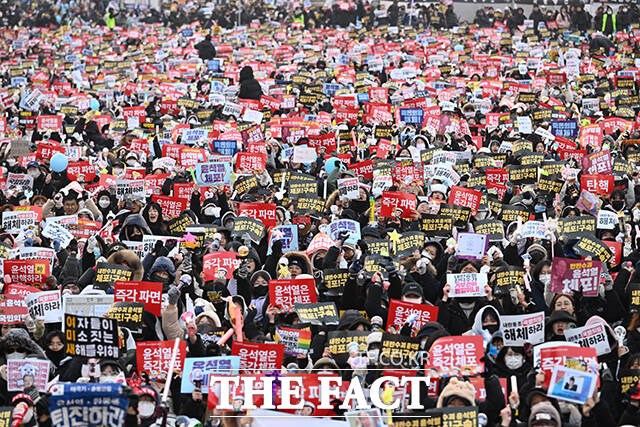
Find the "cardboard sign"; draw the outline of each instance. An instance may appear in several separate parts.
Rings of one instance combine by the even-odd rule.
[[[239,203],[238,216],[240,217],[244,216],[260,220],[267,228],[275,227],[277,223],[276,212],[276,205],[272,203]]]
[[[113,287],[116,281],[130,281],[133,274],[129,268],[118,264],[112,264],[104,262],[99,262],[96,267],[96,274],[95,285],[102,289],[106,290]]]
[[[585,261],[554,257],[552,263],[552,270],[550,291],[555,293],[570,294],[581,291],[584,296],[597,296],[599,287],[601,270],[601,261]]]
[[[114,302],[136,302],[144,304],[144,310],[148,311],[157,316],[161,316],[162,288],[162,283],[157,282],[115,281],[114,286]]]
[[[27,358],[25,359],[11,359],[7,360],[7,390],[11,392],[20,392],[24,391],[29,392],[29,388],[33,386],[41,393],[46,393],[50,369],[50,361],[33,358]]]
[[[292,311],[295,303],[313,303],[317,302],[317,297],[315,285],[315,281],[312,277],[308,279],[295,279],[269,280],[269,299],[272,305],[276,305],[285,311]]]
[[[192,393],[197,385],[203,393],[207,393],[209,381],[211,375],[238,375],[240,367],[240,357],[234,355],[232,356],[194,357],[184,358],[184,366],[180,391],[183,393]]]
[[[387,332],[394,333],[398,333],[407,322],[411,320],[412,333],[416,334],[425,323],[437,321],[438,307],[430,305],[420,304],[393,299],[390,299],[387,321]]]
[[[50,275],[50,264],[48,260],[44,259],[34,259],[30,260],[4,260],[3,265],[3,271],[5,276],[10,276],[12,282],[15,282],[25,284],[44,284]]]
[[[475,375],[484,372],[484,362],[481,360],[484,356],[483,336],[475,335],[471,336],[453,336],[438,338],[433,344],[429,352],[429,358],[425,365],[425,370],[436,376],[444,377],[459,376],[457,375],[468,376]]]
[[[285,346],[282,344],[276,344],[243,342],[233,341],[232,346],[232,355],[240,357],[240,370],[252,373],[259,372],[269,372],[275,370],[279,370],[283,363],[284,351]]]
[[[136,343],[136,351],[137,373],[147,372],[150,378],[161,378],[168,373],[171,357],[174,346],[174,341],[144,341]],[[178,353],[175,360],[174,371],[183,372],[184,361],[186,356],[186,341],[182,340],[179,344],[178,349]]]
[[[457,233],[457,242],[456,257],[466,259],[474,259],[478,260],[482,259],[488,249],[489,241],[488,236],[484,234],[464,232]]]
[[[284,354],[295,356],[302,355],[306,356],[309,350],[311,339],[311,330],[306,330],[294,329],[282,327],[277,327],[274,336],[274,340],[276,344],[284,344]]]
[[[349,276],[349,272],[347,268],[343,269],[327,269],[323,270],[322,275],[322,281],[320,285],[321,293],[329,295],[342,295],[343,290]],[[371,250],[370,246],[368,250]],[[388,257],[388,251],[387,254]]]
[[[567,342],[571,342],[579,344],[581,347],[585,347],[595,348],[598,356],[608,353],[611,350],[608,341],[606,331],[606,327],[603,322],[572,329],[568,329],[564,331],[564,335]]]
[[[482,297],[486,296],[485,286],[487,285],[487,273],[464,273],[460,274],[447,274],[447,284],[450,285],[449,298],[459,297]]]
[[[231,233],[232,237],[241,237],[245,232],[249,235],[251,239],[254,243],[259,243],[263,236],[265,231],[265,226],[260,220],[244,216],[238,216],[234,221]]]
[[[538,313],[518,315],[501,315],[500,320],[501,328],[505,345],[510,346],[522,346],[526,343],[537,344],[544,342],[544,334],[545,316],[543,311]]]
[[[62,321],[62,317],[61,296],[60,291],[55,290],[53,291],[49,291],[34,293],[25,296],[24,300],[31,317],[36,320],[40,319],[47,323],[56,323]]]
[[[239,266],[242,260],[237,259],[237,254],[233,252],[223,251],[217,251],[206,254],[203,258],[203,272],[205,277],[205,281],[208,281],[218,279],[232,279],[235,271]]]
[[[96,317],[89,317],[64,314],[66,353],[73,356],[105,358],[117,358],[119,355],[117,321],[112,319]]]
[[[327,345],[331,354],[338,365],[344,365],[349,357],[348,346],[351,342],[358,342],[360,353],[365,353],[367,350],[367,339],[370,333],[367,331],[328,331]]]
[[[382,194],[382,203],[380,213],[381,217],[392,218],[412,218],[417,205],[417,200],[415,195],[408,193],[384,191]]]
[[[295,311],[302,323],[308,323],[316,325],[329,325],[338,324],[339,320],[339,315],[336,306],[334,302],[317,302],[315,303],[295,303],[294,305]]]
[[[471,209],[472,215],[476,214],[482,199],[482,192],[463,187],[457,186],[453,186],[451,189],[448,202],[451,205],[467,207]]]
[[[383,333],[382,342],[380,352],[379,359],[384,366],[393,363],[393,366],[401,366],[405,368],[418,368],[417,359],[417,355],[420,349],[420,338],[391,334],[387,333]]]
[[[117,302],[114,302],[110,309],[105,313],[106,317],[117,321],[120,327],[125,327],[135,334],[139,334],[142,333],[142,314],[144,310],[144,304],[137,302],[126,302],[121,301]]]

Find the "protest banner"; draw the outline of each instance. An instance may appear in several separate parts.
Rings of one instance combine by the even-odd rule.
[[[217,278],[221,278],[232,279],[235,271],[241,264],[242,260],[238,258],[235,252],[217,251],[206,254],[203,259],[203,272],[206,280],[214,280]]]
[[[450,205],[466,207],[471,209],[471,213],[474,215],[476,214],[481,202],[482,196],[482,192],[463,187],[457,186],[453,186],[450,192],[448,202]]]
[[[573,247],[573,251],[577,254],[584,257],[591,257],[605,263],[609,262],[613,255],[607,244],[591,235],[584,233],[579,233],[576,237],[577,241]]]
[[[601,261],[584,261],[555,257],[552,262],[551,281],[550,291],[557,293],[570,294],[581,291],[584,296],[597,296],[600,282],[601,268]]]
[[[407,368],[414,368],[419,367],[417,357],[418,352],[420,349],[420,339],[416,337],[410,337],[387,333],[383,333],[382,342],[379,357],[380,363],[383,365],[401,366]]]
[[[38,219],[38,213],[34,211],[6,211],[2,213],[2,227],[7,233],[16,234],[27,228],[36,226]]]
[[[638,384],[640,380],[640,369],[622,369],[619,376],[620,386],[620,393],[623,394],[627,393],[630,389]]]
[[[240,237],[247,232],[253,242],[256,243],[260,242],[265,231],[265,226],[260,220],[244,216],[240,216],[235,218],[231,232],[232,237]]]
[[[606,327],[602,322],[565,330],[564,335],[567,342],[577,343],[582,347],[588,347],[595,348],[598,356],[608,353],[610,351],[610,347],[607,336]]]
[[[334,325],[339,323],[339,315],[336,306],[334,302],[317,302],[315,303],[295,303],[294,305],[295,311],[302,323],[308,323],[318,325]]]
[[[269,299],[271,304],[279,307],[284,311],[292,311],[295,303],[313,303],[317,302],[317,295],[315,285],[315,280],[313,278],[293,279],[269,280]]]
[[[338,184],[339,198],[346,198],[350,200],[356,199],[360,197],[359,183],[358,178],[346,178],[342,179],[338,179],[337,184]]]
[[[163,214],[163,218],[169,220],[180,217],[181,213],[187,209],[188,209],[190,201],[183,198],[158,195],[152,195],[152,200],[160,205]]]
[[[443,216],[449,216],[453,218],[455,227],[465,227],[468,223],[472,213],[472,209],[465,206],[459,206],[453,205],[446,203],[440,203],[439,208],[438,215]]]
[[[351,342],[358,342],[360,353],[365,353],[367,350],[367,337],[369,336],[369,332],[365,331],[328,331],[327,345],[331,354],[333,355],[335,361],[340,365],[346,363],[349,356],[348,347]]]
[[[239,217],[247,217],[259,220],[268,228],[275,227],[277,222],[276,213],[276,205],[272,203],[239,203],[238,214]]]
[[[487,273],[464,273],[460,274],[447,274],[447,283],[450,287],[449,294],[449,298],[460,297],[482,297],[486,296],[485,286],[487,285]]]
[[[465,406],[463,407],[449,407],[440,409],[441,413],[441,427],[454,427],[461,426],[476,427],[479,425],[478,420],[478,413],[479,411],[477,406]]]
[[[280,344],[256,343],[233,341],[231,355],[240,357],[240,370],[252,373],[257,372],[268,372],[279,369],[282,365],[284,354],[284,344]]]
[[[7,191],[13,189],[19,192],[31,191],[33,187],[33,177],[27,174],[11,173],[7,174],[6,187]]]
[[[538,344],[544,341],[545,319],[544,312],[519,315],[500,315],[500,328],[502,332],[505,345],[510,346],[524,346],[525,343]]]
[[[630,283],[626,286],[630,295],[630,304],[629,308],[631,313],[635,313],[640,312],[640,283]]]
[[[490,242],[501,241],[504,237],[504,223],[500,220],[487,219],[489,220],[484,220],[475,222],[474,227],[474,233],[484,234],[488,236]]]
[[[415,195],[407,193],[384,191],[382,194],[382,203],[380,213],[381,216],[387,218],[412,218],[417,205],[417,200]]]
[[[161,316],[162,288],[162,283],[157,282],[119,281],[114,281],[114,302],[138,302],[144,304],[144,310],[151,312],[157,316]]]
[[[47,291],[28,294],[30,295],[25,296],[24,300],[30,315],[35,320],[39,319],[47,323],[56,323],[62,321],[62,317],[61,296],[60,291],[55,290],[53,291]]]
[[[295,356],[302,355],[306,356],[309,350],[311,339],[311,330],[294,329],[282,327],[278,327],[275,332],[274,341],[277,344],[284,344],[284,354]]]
[[[64,317],[66,353],[73,356],[94,357],[117,358],[119,353],[118,341],[119,337],[117,329],[117,323],[114,319],[71,315],[65,313]]]
[[[28,310],[24,302],[23,298],[17,295],[0,295],[0,324],[5,325],[24,323],[24,317],[28,314]]]
[[[510,165],[508,172],[509,172],[509,181],[515,185],[520,185],[533,184],[537,183],[538,179],[538,168],[536,165],[526,166],[518,166]]]
[[[322,273],[322,281],[320,285],[320,290],[327,293],[329,295],[342,295],[343,290],[346,283],[348,279],[349,275],[348,269],[325,269]]]
[[[138,334],[142,334],[142,315],[144,308],[144,303],[127,301],[116,301],[109,309],[105,315],[107,318],[116,320],[119,327],[125,327],[133,333]]]
[[[425,233],[426,236],[433,237],[447,236],[451,235],[454,222],[454,218],[451,216],[446,216],[435,214],[422,214],[420,222],[420,230]]]
[[[123,383],[58,383],[52,386],[48,400],[52,424],[60,427],[89,426],[120,426],[125,424],[126,411],[129,404]]]
[[[429,352],[429,358],[425,365],[425,371],[435,376],[444,377],[456,376],[461,375],[466,376],[478,374],[484,372],[484,362],[481,360],[484,356],[483,338],[477,334],[470,336],[454,336],[438,338],[433,344]]]
[[[524,290],[525,282],[524,280],[525,270],[520,267],[506,266],[508,267],[501,267],[495,274],[495,286],[494,295],[500,295],[503,293],[508,293],[510,289],[513,289],[517,287]]]
[[[49,260],[43,259],[33,259],[29,260],[4,260],[3,265],[3,270],[5,277],[9,276],[12,282],[15,282],[25,284],[44,284],[50,275],[50,265]]]
[[[389,303],[389,308],[387,318],[387,332],[394,333],[398,333],[407,322],[411,323],[412,334],[416,334],[425,323],[437,321],[438,307],[430,305],[409,302],[391,299]]]
[[[197,184],[202,187],[211,187],[223,184],[229,185],[231,182],[231,169],[229,164],[224,162],[208,162],[206,163],[197,163],[195,167],[195,175]]]
[[[487,235],[478,233],[461,232],[457,234],[457,240],[456,257],[464,259],[474,259],[478,260],[482,259],[488,249],[489,239]]]
[[[425,234],[419,231],[411,231],[402,233],[400,239],[391,243],[394,247],[395,255],[401,258],[409,257],[414,255],[415,251],[420,251],[424,246],[425,238]]]
[[[50,366],[50,361],[34,358],[28,358],[24,359],[11,359],[7,360],[7,390],[11,392],[21,391],[29,392],[29,388],[34,387],[41,393],[47,393],[47,384],[49,380]]]
[[[64,295],[62,299],[62,306],[63,314],[70,314],[80,316],[102,317],[108,310],[114,302],[114,295]],[[63,323],[63,331],[65,325]]]
[[[169,365],[174,345],[174,341],[141,341],[136,343],[136,353],[137,373],[147,372],[150,378],[158,379],[167,374],[169,369]],[[186,355],[186,341],[182,340],[179,344],[178,349],[178,353],[175,360],[174,371],[182,372]]]
[[[134,180],[130,179],[116,179],[115,187],[116,195],[117,200],[124,200],[128,197],[145,197],[145,183],[144,179],[138,179]]]
[[[129,281],[133,274],[130,269],[122,265],[103,262],[99,262],[96,267],[96,272],[95,285],[102,289],[106,290],[112,288],[116,281]]]

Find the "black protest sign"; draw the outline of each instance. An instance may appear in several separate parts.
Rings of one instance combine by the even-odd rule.
[[[404,232],[396,243],[395,252],[396,256],[401,258],[408,257],[412,256],[416,250],[422,250],[425,240],[425,234],[419,231]]]
[[[263,236],[265,231],[265,226],[260,220],[244,216],[236,218],[233,224],[231,235],[233,237],[241,237],[246,233],[250,236],[251,240],[255,243],[259,243]]]
[[[538,185],[538,190],[554,194],[559,193],[564,183],[564,182],[559,174],[545,175],[541,174]]]
[[[613,174],[618,175],[624,176],[629,174],[631,172],[631,168],[628,161],[627,161],[620,157],[616,157],[613,162],[612,168],[613,172]]]
[[[329,350],[335,361],[340,365],[345,364],[349,357],[348,347],[351,342],[357,342],[359,346],[359,351],[364,354],[367,350],[367,339],[370,333],[369,331],[328,331],[328,344]]]
[[[623,394],[628,392],[630,388],[636,385],[640,380],[640,369],[628,369],[620,371],[620,393]]]
[[[533,165],[538,166],[541,164],[544,159],[544,154],[537,152],[524,152],[520,157],[520,164],[524,166],[529,166]]]
[[[114,264],[103,262],[97,263],[96,272],[95,285],[104,290],[115,287],[114,286],[115,281],[130,281],[133,274],[129,268],[118,264]]]
[[[526,208],[518,206],[510,205],[503,205],[498,218],[502,221],[509,223],[517,221],[518,216],[522,217],[524,221],[528,220],[529,216],[529,212]]]
[[[595,234],[596,228],[597,218],[590,216],[578,216],[576,217],[562,218],[558,220],[558,224],[557,231],[562,240],[570,240],[575,238],[579,233]]]
[[[319,213],[324,212],[325,202],[321,199],[315,194],[310,194],[299,197],[294,200],[294,204],[295,210],[298,214],[308,214]]]
[[[299,197],[303,197],[316,196],[318,193],[318,183],[315,177],[305,174],[297,172],[293,172],[289,174],[288,187],[288,197],[291,199],[295,199]]]
[[[296,312],[301,322],[319,325],[337,325],[339,321],[339,315],[336,306],[334,302],[318,302],[316,303],[295,303],[294,306]]]
[[[66,353],[73,356],[104,358],[117,358],[119,355],[118,350],[119,338],[116,320],[100,317],[77,316],[68,314],[65,314],[65,333]]]
[[[558,174],[562,174],[561,173],[565,166],[567,162],[563,161],[544,161],[541,166],[542,170],[543,170],[550,175]]]
[[[396,260],[390,257],[386,257],[379,255],[368,255],[365,259],[363,270],[365,277],[370,278],[378,271],[382,274],[385,279],[388,279],[389,275],[388,272],[394,270],[398,271],[400,267],[400,263]]]
[[[534,165],[524,166],[518,166],[510,165],[508,170],[509,174],[509,181],[514,185],[533,184],[537,183],[538,179],[538,166]]]
[[[119,301],[120,302],[114,302],[106,314],[106,317],[117,321],[119,326],[128,328],[133,333],[142,333],[142,314],[144,310],[144,303]]]
[[[473,166],[478,169],[482,168],[486,168],[495,167],[495,161],[492,157],[484,155],[480,155],[476,157],[475,157],[473,161]]]
[[[454,216],[431,214],[421,214],[420,230],[424,232],[427,236],[432,237],[440,236],[441,237],[446,237],[451,235],[454,224]]]
[[[458,427],[462,426],[467,427],[478,427],[478,407],[472,406],[464,406],[462,407],[449,407],[441,409],[441,427]]]
[[[535,93],[529,92],[520,92],[518,95],[517,102],[520,103],[530,103],[532,104],[537,102],[537,96]]]
[[[401,335],[397,335],[388,333],[383,333],[380,355],[380,361],[385,366],[401,366],[405,368],[415,368],[419,367],[416,357],[420,348],[420,338]]]
[[[499,295],[505,293],[509,293],[509,290],[518,286],[522,289],[524,289],[525,283],[524,278],[525,270],[519,267],[509,266],[500,268],[494,275],[494,294]]]
[[[8,427],[13,424],[12,423],[12,413],[14,408],[10,406],[4,406],[0,407],[0,427]]]
[[[376,239],[372,240],[366,240],[367,249],[368,253],[374,255],[389,256],[391,252],[391,248],[390,241],[386,239]]]
[[[348,279],[349,275],[348,269],[325,269],[322,276],[323,280],[320,286],[321,291],[329,295],[342,295],[344,287]]]
[[[441,410],[437,409],[430,409],[423,412],[411,412],[394,414],[392,415],[393,427],[437,427],[441,426]]]
[[[498,220],[490,219],[478,221],[473,225],[475,233],[488,235],[490,241],[501,241],[504,237],[504,225],[502,221]]]
[[[454,227],[465,227],[467,224],[471,215],[471,210],[469,207],[452,205],[447,203],[442,203],[439,210],[438,214],[441,216],[451,216],[454,220]]]
[[[591,256],[594,260],[598,260],[606,264],[612,258],[612,254],[608,246],[599,239],[596,238],[592,235],[585,233],[578,233],[575,237],[577,240],[573,247],[573,251],[577,254],[584,257]]]
[[[630,313],[636,313],[640,312],[640,283],[630,283],[628,286],[630,293]]]
[[[182,236],[185,232],[187,227],[194,224],[193,218],[188,214],[183,212],[177,217],[173,218],[167,222],[167,228],[170,234],[174,236]]]
[[[384,139],[391,140],[393,136],[393,131],[391,126],[377,126],[374,134],[375,138],[380,139]]]
[[[244,176],[238,177],[234,183],[234,190],[239,196],[250,191],[255,188],[259,187],[259,181],[255,175],[248,175]]]

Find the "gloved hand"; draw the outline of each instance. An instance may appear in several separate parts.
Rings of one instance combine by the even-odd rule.
[[[458,262],[458,260],[456,256],[452,255],[453,256],[450,256],[447,262],[447,271],[453,271],[456,269]]]
[[[281,240],[277,240],[273,242],[272,247],[272,253],[274,254],[278,254],[278,255],[282,253],[283,243]]]
[[[238,277],[242,279],[247,279],[247,278],[249,275],[249,271],[248,264],[245,262],[243,262],[238,269],[237,272]]]
[[[58,252],[61,250],[61,243],[59,239],[57,238],[56,237],[53,241],[53,246],[55,251]]]
[[[180,296],[180,290],[177,289],[177,287],[173,286],[169,289],[168,294],[168,304],[176,306]]]
[[[256,307],[252,305],[247,310],[247,312],[244,318],[244,322],[245,324],[252,323],[257,313],[257,309]]]

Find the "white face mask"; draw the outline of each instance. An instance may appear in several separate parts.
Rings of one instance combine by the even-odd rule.
[[[115,169],[114,167],[113,172],[113,174],[116,176],[122,175],[123,171],[122,169]]]
[[[422,303],[422,298],[418,297],[412,298],[414,297],[404,297],[401,299],[405,302],[408,302],[420,304]]]
[[[28,170],[28,175],[29,175],[34,178],[35,178],[39,177],[40,173],[40,171],[38,170],[30,170],[29,172]]]
[[[367,350],[367,356],[370,364],[376,364],[378,361],[380,350],[378,349]]]
[[[505,356],[505,364],[509,369],[514,370],[515,370],[519,368],[523,365],[523,359],[521,355],[513,355],[509,356]]]
[[[22,352],[11,352],[13,353],[8,353],[6,354],[6,358],[7,360],[12,359],[23,359],[26,357],[26,353]]]
[[[156,406],[153,402],[145,401],[140,401],[138,404],[138,409],[139,415],[143,418],[148,418],[148,417],[152,416],[155,411]]]
[[[117,378],[118,377],[113,375],[109,376],[105,375],[106,376],[100,376],[100,383],[116,383]]]
[[[106,199],[100,199],[98,203],[101,208],[105,209],[110,206],[110,200]]]
[[[539,276],[539,280],[546,286],[550,283],[551,275],[552,274],[540,274]]]
[[[334,374],[334,372],[329,370],[323,370],[318,372],[320,373],[318,374],[332,374],[330,375]]]

